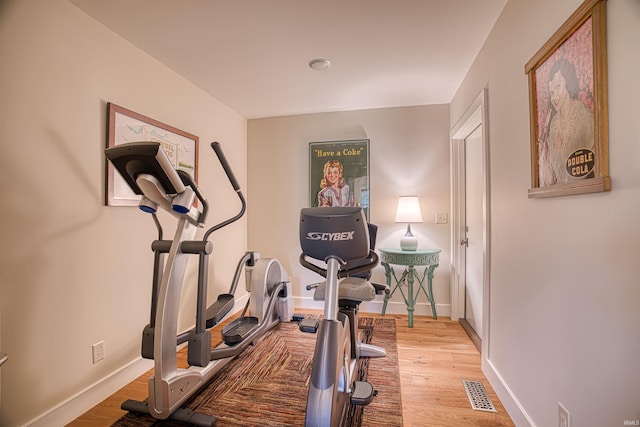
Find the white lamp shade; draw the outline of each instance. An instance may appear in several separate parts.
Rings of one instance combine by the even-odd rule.
[[[400,223],[422,223],[423,221],[420,206],[419,198],[416,196],[400,196],[398,200],[395,222]]]

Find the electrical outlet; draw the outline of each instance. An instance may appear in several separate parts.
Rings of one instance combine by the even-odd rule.
[[[444,213],[436,213],[436,224],[447,224],[448,220],[448,215],[445,211]]]
[[[104,341],[99,342],[92,345],[92,350],[93,362],[94,364],[104,359],[105,355],[104,350]]]
[[[559,402],[558,403],[558,426],[561,427],[570,427],[570,414],[568,410]]]

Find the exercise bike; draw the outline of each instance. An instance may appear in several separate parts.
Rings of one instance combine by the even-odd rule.
[[[354,380],[354,373],[357,361],[361,357],[384,357],[387,353],[383,348],[362,343],[358,339],[358,307],[360,302],[374,300],[376,293],[389,292],[386,285],[375,285],[369,282],[370,272],[378,263],[378,256],[372,249],[369,228],[361,208],[354,207],[302,208],[300,216],[300,240],[302,251],[300,262],[303,266],[325,277],[326,281],[316,286],[315,299],[324,299],[324,317],[317,323],[317,335],[306,407],[305,422],[306,427],[336,427],[342,424],[349,405],[368,405],[376,394],[372,384]]]
[[[214,426],[216,417],[180,408],[182,404],[197,392],[225,366],[250,345],[255,344],[264,334],[281,320],[288,321],[290,286],[286,272],[277,259],[261,258],[257,252],[246,252],[238,263],[229,293],[221,294],[211,306],[207,307],[208,258],[214,247],[208,239],[212,233],[242,217],[246,209],[246,203],[236,179],[218,143],[214,142],[211,146],[241,202],[241,209],[238,214],[208,229],[201,240],[194,240],[197,229],[204,226],[208,211],[208,202],[190,175],[183,171],[175,170],[158,142],[131,142],[106,149],[106,156],[134,192],[142,196],[139,205],[141,210],[151,214],[158,230],[158,239],[151,244],[154,255],[154,265],[150,322],[143,328],[141,356],[154,360],[154,373],[148,380],[149,397],[147,403],[128,399],[120,407],[125,410],[148,414],[157,419],[171,419],[199,426]],[[195,328],[178,334],[177,327],[181,292],[188,260],[191,255],[197,255],[199,260]],[[221,321],[234,308],[234,296],[244,265],[246,286],[251,295],[241,316],[222,329],[223,343],[212,349],[210,329]],[[163,230],[157,215],[157,208],[165,210],[178,220],[173,240],[163,240]],[[188,344],[187,357],[189,368],[177,368],[176,346]]]

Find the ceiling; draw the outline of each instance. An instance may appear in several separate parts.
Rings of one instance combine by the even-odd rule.
[[[92,0],[69,0],[98,21],[248,119],[322,112],[449,103],[508,0]],[[332,66],[326,71],[313,71],[307,64],[315,58],[327,58]]]

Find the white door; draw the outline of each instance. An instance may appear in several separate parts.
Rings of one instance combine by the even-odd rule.
[[[451,296],[452,304],[452,320],[459,320],[476,345],[482,352],[484,357],[488,358],[489,324],[490,320],[488,307],[489,301],[489,228],[490,224],[489,173],[488,158],[486,88],[476,99],[453,128],[451,134],[452,246]]]
[[[465,270],[464,279],[465,299],[464,318],[479,337],[482,340],[483,286],[484,269],[483,262],[483,250],[484,246],[483,239],[483,174],[482,161],[483,157],[482,142],[482,125],[480,125],[464,140],[465,154],[465,222],[464,226],[465,234],[463,249],[465,250]]]

